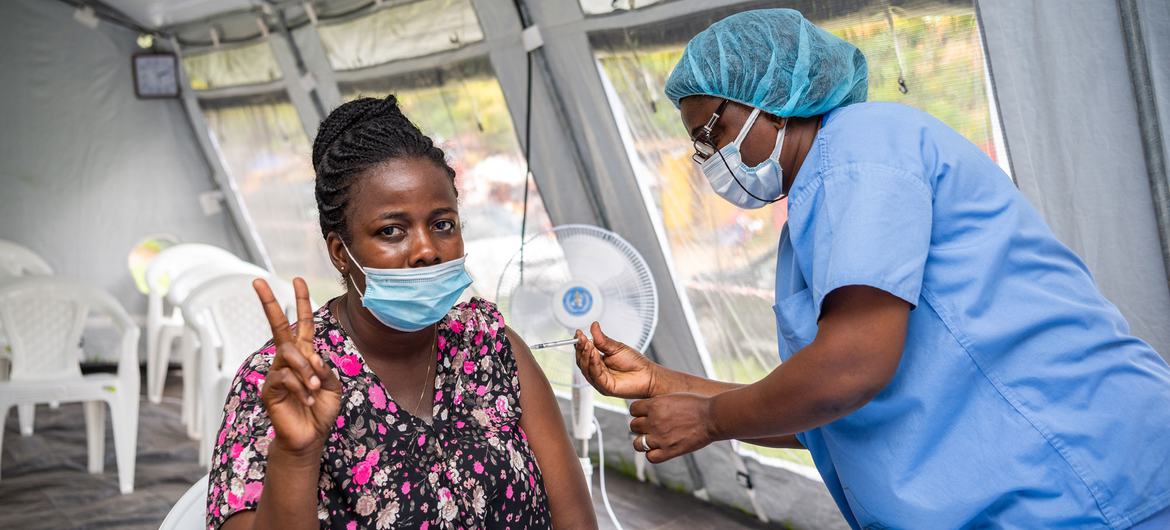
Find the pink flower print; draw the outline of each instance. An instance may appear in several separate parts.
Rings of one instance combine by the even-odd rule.
[[[411,483],[409,482],[404,482],[402,486],[401,487],[401,491],[404,495],[408,495],[410,493],[411,489]]]
[[[462,429],[465,425],[466,424],[462,421],[457,421],[455,425],[456,425],[457,428]]]
[[[387,407],[390,413],[396,414],[398,412],[398,408],[395,402],[391,401],[387,402]]]
[[[505,425],[501,427],[501,429],[502,431],[507,432],[511,430],[510,427],[511,426]]]
[[[489,349],[487,345],[483,345],[480,350],[480,356],[484,356],[488,353]]]
[[[227,428],[220,430],[218,436],[217,441],[217,445],[222,445],[225,441],[228,430]]]
[[[494,351],[498,353],[498,352],[502,351],[503,347],[503,342],[501,341],[498,341],[494,342],[493,347]]]
[[[417,439],[417,445],[421,447],[422,446],[426,443],[426,438],[425,434],[420,434]]]
[[[474,338],[473,342],[475,345],[479,345],[483,343],[484,334],[483,331],[478,331],[480,332],[477,332]]]
[[[462,322],[453,319],[450,323],[450,328],[453,333],[459,334],[463,332],[464,326]]]
[[[347,523],[346,529],[347,527],[347,530],[356,530],[357,528],[357,524],[355,520],[352,520]]]
[[[379,460],[380,454],[379,450],[375,449],[369,451],[364,458],[364,462],[373,466],[377,464]]]
[[[245,484],[243,501],[246,503],[251,503],[256,502],[260,499],[264,485],[263,481],[257,481],[253,482],[249,482]]]
[[[463,369],[464,373],[470,375],[475,371],[476,364],[471,361],[464,361],[463,365]]]
[[[346,375],[351,377],[355,376],[361,372],[361,366],[360,361],[356,355],[347,354],[343,355],[337,355],[336,353],[332,353],[330,357],[334,364]]]
[[[535,481],[534,476],[530,474],[528,477],[530,488],[535,488]]]
[[[380,385],[376,384],[373,384],[369,386],[368,395],[370,403],[377,409],[385,409],[387,402],[385,394]]]
[[[265,376],[259,372],[253,371],[249,371],[245,376],[245,381],[254,386],[258,388],[262,385],[265,380]]]
[[[441,351],[446,349],[446,341],[445,336],[439,335],[436,340],[437,350]]]
[[[339,331],[335,329],[331,329],[328,333],[328,336],[330,340],[331,344],[336,345],[342,343],[344,339]]]
[[[343,428],[345,424],[345,420],[343,416],[339,415],[336,419],[336,427],[339,429]]]
[[[473,466],[474,470],[477,474],[482,474],[484,471],[484,467],[482,463],[478,461],[476,461]]]
[[[489,388],[485,385],[480,385],[476,390],[476,395],[479,396],[483,396],[487,393],[488,389]]]
[[[513,489],[511,484],[509,484],[506,489],[506,498],[511,499],[513,498]]]
[[[508,406],[508,401],[505,396],[501,395],[502,396],[497,396],[495,404],[496,411],[502,414],[506,413]]]
[[[229,506],[233,511],[237,511],[241,510],[244,506],[244,499],[229,491],[227,497],[227,501]]]
[[[387,431],[385,425],[381,424],[378,424],[378,431],[380,435],[385,435]]]
[[[238,457],[242,451],[242,446],[238,443],[233,443],[230,450],[231,458],[234,459]]]
[[[355,465],[352,469],[353,478],[355,483],[361,485],[368,483],[372,473],[372,466],[366,461],[362,461]]]
[[[461,394],[456,394],[454,398],[453,399],[454,404],[458,405],[462,403],[463,399],[463,395]]]
[[[420,526],[420,530],[429,530],[429,521],[424,521]]]

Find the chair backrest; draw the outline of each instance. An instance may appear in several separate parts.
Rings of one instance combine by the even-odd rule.
[[[95,312],[107,315],[122,333],[122,353],[119,359],[119,373],[123,371],[123,364],[133,364],[132,370],[137,374],[137,352],[138,329],[124,309],[113,297],[101,290],[82,282],[53,276],[32,276],[13,279],[0,286],[0,322],[5,330],[11,349],[11,380],[51,379],[80,376],[79,341],[90,313]]]
[[[173,246],[162,251],[152,262],[146,271],[146,282],[152,297],[164,295],[171,281],[184,271],[211,262],[224,262],[241,261],[238,257],[226,250],[211,245],[195,243],[187,243]]]
[[[206,529],[207,500],[209,477],[205,475],[189,488],[172,508],[158,530],[202,530]]]
[[[248,274],[231,274],[207,281],[188,296],[181,307],[185,319],[205,337],[218,335],[222,348],[221,371],[233,373],[246,357],[272,338],[272,331],[252,285],[257,276]],[[279,278],[270,276],[265,279],[287,315],[295,309],[294,291],[291,284]]]
[[[186,298],[203,284],[218,277],[234,274],[246,274],[255,277],[265,277],[269,276],[269,271],[253,264],[238,260],[227,262],[210,262],[194,268],[187,269],[174,278],[166,295],[167,301],[173,305],[180,306]]]
[[[53,271],[46,261],[30,249],[16,243],[5,240],[0,240],[0,279],[32,275],[52,275]]]

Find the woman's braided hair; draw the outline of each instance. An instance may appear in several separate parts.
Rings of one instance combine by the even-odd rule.
[[[393,159],[406,158],[420,158],[430,160],[445,170],[454,185],[455,171],[446,161],[444,152],[402,113],[394,96],[390,95],[384,99],[360,98],[346,103],[333,110],[320,125],[312,150],[312,161],[316,176],[315,194],[322,233],[326,238],[330,232],[336,232],[348,243],[352,241],[346,219],[350,189],[360,174],[372,167]]]

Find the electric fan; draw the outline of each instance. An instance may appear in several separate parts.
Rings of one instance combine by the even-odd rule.
[[[606,335],[639,351],[645,351],[655,330],[658,316],[658,300],[655,282],[644,259],[628,242],[615,233],[590,225],[571,224],[560,226],[530,238],[505,266],[497,288],[496,301],[507,322],[535,348],[560,348],[568,358],[572,367],[573,436],[581,443],[582,464],[588,477],[592,472],[588,457],[588,442],[593,433],[593,390],[575,365],[572,338],[576,328],[587,331],[592,322],[598,321]]]

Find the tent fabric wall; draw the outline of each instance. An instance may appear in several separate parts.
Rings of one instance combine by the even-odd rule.
[[[102,22],[95,30],[76,23],[67,4],[37,0],[9,0],[0,11],[0,109],[4,122],[0,137],[0,238],[16,241],[43,255],[59,274],[91,282],[114,295],[131,314],[145,314],[145,297],[137,292],[127,268],[127,255],[140,238],[159,233],[175,235],[182,241],[201,242],[222,246],[241,256],[246,256],[240,237],[226,210],[211,216],[204,215],[197,195],[216,189],[179,100],[137,100],[134,91],[130,56],[139,50],[134,48],[135,33]]]
[[[1117,3],[1097,0],[1072,0],[1061,2],[1020,2],[1012,0],[981,0],[978,4],[991,69],[1014,175],[1021,190],[1043,215],[1059,238],[1085,260],[1103,293],[1123,312],[1135,335],[1151,343],[1163,356],[1170,356],[1170,289],[1167,285],[1137,113]],[[1147,44],[1158,42],[1165,47],[1168,9],[1147,9],[1152,18],[1142,23],[1146,28],[1161,28],[1160,34],[1147,37]],[[1170,109],[1170,94],[1163,85],[1157,101],[1161,109]],[[1164,61],[1155,74],[1165,82],[1168,75]],[[1164,48],[1150,58],[1167,56]]]

